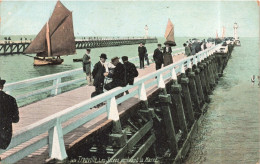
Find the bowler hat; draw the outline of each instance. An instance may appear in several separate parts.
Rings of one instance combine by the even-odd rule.
[[[122,61],[128,61],[128,57],[126,56],[122,56]]]
[[[112,62],[117,59],[119,59],[119,57],[115,56],[117,57],[113,57],[111,60]]]
[[[3,86],[5,84],[6,80],[2,80],[0,76],[0,85]]]
[[[101,56],[98,57],[102,58],[107,59],[107,58],[106,54],[102,53]]]

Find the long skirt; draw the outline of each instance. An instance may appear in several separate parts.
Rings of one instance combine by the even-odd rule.
[[[163,59],[164,63],[164,67],[169,65],[173,63],[173,59],[171,54],[167,53],[168,54],[164,54],[164,61]]]

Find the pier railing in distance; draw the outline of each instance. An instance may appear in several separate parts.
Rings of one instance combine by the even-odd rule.
[[[0,154],[20,145],[38,136],[43,136],[32,144],[27,145],[26,147],[3,159],[2,163],[14,163],[23,158],[45,146],[48,145],[48,149],[50,158],[55,158],[61,160],[67,158],[67,156],[64,144],[64,135],[94,119],[104,113],[106,113],[108,120],[112,120],[116,121],[119,120],[119,115],[117,105],[133,97],[138,96],[140,100],[147,100],[146,88],[153,86],[157,86],[159,88],[165,87],[165,80],[173,79],[176,80],[178,73],[183,73],[186,67],[190,67],[200,61],[214,53],[216,49],[220,47],[220,44],[200,52],[193,56],[188,57],[161,69],[151,73],[141,78],[136,80],[133,85],[129,85],[125,87],[118,87],[111,90],[88,100],[82,102],[57,113],[43,119],[35,123],[24,128],[13,136],[12,140],[6,151],[0,150]],[[84,116],[67,125],[62,128],[62,123],[64,123],[70,119],[84,112],[89,111],[93,107],[106,101],[106,105],[96,110],[92,113]],[[114,98],[119,94],[124,92],[127,90],[131,90],[130,93],[118,99]]]
[[[86,78],[82,68],[78,68],[73,70],[44,76],[42,76],[26,80],[6,84],[4,88],[4,91],[9,94],[11,94],[13,90],[14,91],[20,89],[29,90],[28,92],[24,93],[19,93],[18,95],[14,95],[14,96],[18,102],[19,101],[42,93],[48,93],[48,92],[53,96],[57,95],[61,93],[61,89],[64,87],[70,86],[78,83],[82,83],[86,81]],[[52,85],[51,85],[44,87],[39,86],[37,89],[33,90],[31,89],[33,84],[34,85],[39,84],[45,82],[51,82],[52,80]],[[139,56],[131,58],[128,60],[134,63],[134,64],[139,65]],[[175,52],[181,51],[185,48],[177,48],[172,50]],[[153,54],[148,54],[150,62],[153,62],[152,58]],[[62,81],[62,78],[67,78],[67,76],[69,80],[65,82]],[[30,102],[28,101],[28,103],[32,103]],[[80,85],[77,86],[80,87]],[[22,104],[25,105],[27,104]]]

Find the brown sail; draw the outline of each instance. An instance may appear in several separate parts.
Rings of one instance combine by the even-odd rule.
[[[169,18],[168,21],[165,34],[166,42],[163,44],[169,44],[171,46],[176,46],[176,44],[174,38],[174,26]]]
[[[60,1],[58,1],[52,14],[48,22],[49,26],[50,47],[51,51],[51,56],[59,56],[66,55],[75,54],[76,50],[75,45],[75,40],[73,26],[72,16],[72,12],[67,9]],[[48,56],[48,49],[46,35],[46,23],[44,26],[36,37],[33,41],[24,52],[25,53],[37,53],[37,56],[46,57]]]

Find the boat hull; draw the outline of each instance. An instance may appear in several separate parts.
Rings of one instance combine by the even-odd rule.
[[[38,66],[51,65],[57,65],[62,64],[64,60],[59,58],[47,58],[47,59],[35,57],[34,60],[34,66]]]

